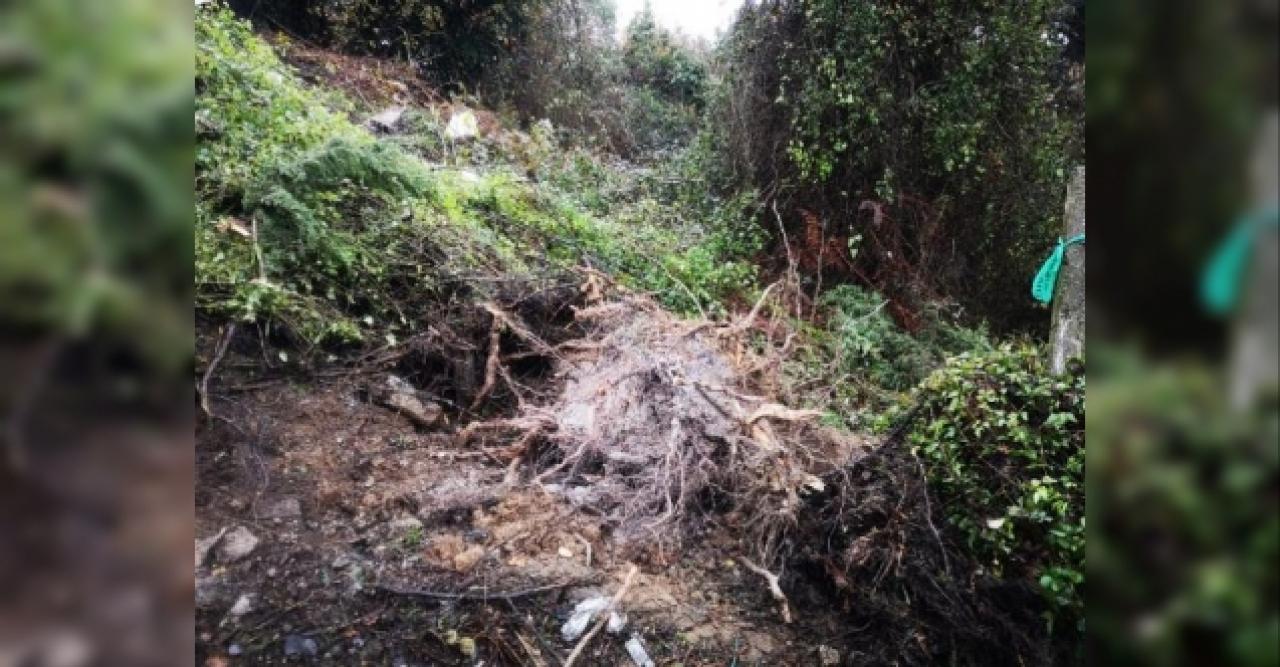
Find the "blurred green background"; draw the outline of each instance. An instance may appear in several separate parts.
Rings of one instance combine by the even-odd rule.
[[[1144,1],[1089,4],[1087,142],[1090,234],[1087,522],[1087,599],[1091,663],[1125,665],[1280,665],[1277,564],[1280,560],[1277,406],[1275,390],[1261,390],[1247,408],[1227,405],[1232,318],[1210,317],[1196,298],[1203,264],[1238,216],[1256,205],[1249,190],[1249,159],[1256,146],[1260,119],[1277,104],[1276,1]],[[1275,314],[1275,292],[1266,307]]]

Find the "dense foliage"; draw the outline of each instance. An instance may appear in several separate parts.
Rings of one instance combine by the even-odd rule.
[[[1059,230],[1065,170],[1082,156],[1072,153],[1080,120],[1062,98],[1061,64],[1068,35],[1061,28],[1064,6],[1051,0],[1022,3],[919,2],[907,0],[869,3],[777,0],[745,8],[720,55],[724,82],[711,111],[717,167],[733,183],[747,183],[781,201],[794,228],[804,219],[816,219],[826,237],[846,240],[861,235],[867,252],[825,265],[914,309],[930,296],[947,295],[1004,329],[1043,321],[1024,289],[1037,261]]]
[[[1051,628],[1073,636],[1083,631],[1083,598],[1085,527],[1084,506],[1084,466],[1085,379],[1081,371],[1058,377],[1046,372],[1041,351],[1031,346],[1003,345],[991,352],[958,354],[921,384],[915,395],[914,419],[906,440],[923,463],[939,513],[944,516],[982,572],[1011,581],[1025,581],[1038,587],[1049,604]]]

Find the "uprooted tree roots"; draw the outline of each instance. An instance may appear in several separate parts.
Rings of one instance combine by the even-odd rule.
[[[867,635],[865,658],[876,661],[929,665],[943,659],[965,664],[1040,664],[1052,659],[1045,646],[1041,604],[1032,588],[1003,583],[966,560],[939,528],[919,464],[906,448],[894,443],[861,448],[848,436],[816,424],[817,412],[787,408],[766,390],[777,383],[760,370],[777,368],[775,356],[787,350],[758,331],[760,304],[745,318],[727,324],[676,319],[647,298],[625,292],[593,272],[568,306],[576,336],[549,343],[518,315],[489,302],[483,306],[491,322],[484,379],[472,407],[480,406],[505,384],[515,401],[514,415],[469,423],[458,437],[509,463],[504,486],[531,482],[557,494],[581,510],[604,518],[617,545],[636,552],[669,553],[708,520],[737,530],[744,551],[736,559],[761,577],[761,591],[777,600],[780,618],[789,622],[794,611],[782,589],[804,578],[847,609],[851,626]],[[552,369],[538,401],[525,396],[506,364],[538,357]],[[520,350],[502,351],[503,340],[511,341]]]

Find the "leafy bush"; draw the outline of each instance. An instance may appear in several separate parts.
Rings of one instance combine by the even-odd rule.
[[[822,304],[831,309],[827,329],[835,338],[835,357],[844,370],[863,375],[878,387],[893,391],[903,391],[914,387],[949,356],[963,352],[991,349],[982,330],[970,330],[948,320],[939,312],[931,322],[916,335],[909,334],[896,324],[885,309],[889,302],[876,294],[852,285],[840,285],[822,295]]]
[[[1085,450],[1084,446],[1085,384],[1083,373],[1058,376],[1048,373],[1040,350],[1032,346],[1004,344],[993,352],[960,354],[926,379],[915,393],[915,414],[905,438],[923,463],[936,506],[982,571],[1007,580],[1024,580],[1042,591],[1052,610],[1050,622],[1060,632],[1082,631],[1085,529],[1084,498]]]
[[[821,322],[817,324],[797,323],[809,344],[802,344],[786,369],[790,386],[800,389],[797,399],[822,408],[828,412],[830,421],[860,428],[874,427],[885,418],[881,411],[894,405],[950,357],[966,352],[989,353],[994,347],[984,327],[970,328],[959,323],[959,318],[940,305],[935,305],[927,312],[920,329],[913,334],[901,328],[890,316],[887,299],[876,293],[853,285],[839,285],[824,293],[819,301]]]

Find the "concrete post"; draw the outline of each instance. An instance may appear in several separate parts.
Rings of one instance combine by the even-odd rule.
[[[1085,358],[1085,316],[1086,294],[1085,244],[1077,244],[1067,248],[1059,275],[1053,302],[1050,367],[1055,374],[1066,371],[1068,361],[1073,358]],[[1086,208],[1085,168],[1081,166],[1073,171],[1067,189],[1062,237],[1066,239],[1085,232]]]
[[[1277,286],[1280,282],[1280,236],[1274,228],[1266,228],[1257,236],[1252,255],[1241,286],[1241,299],[1232,331],[1228,373],[1231,404],[1239,411],[1252,408],[1260,395],[1277,389],[1280,376],[1280,312]],[[1274,109],[1265,116],[1251,164],[1251,211],[1275,210],[1280,199],[1280,112]]]

